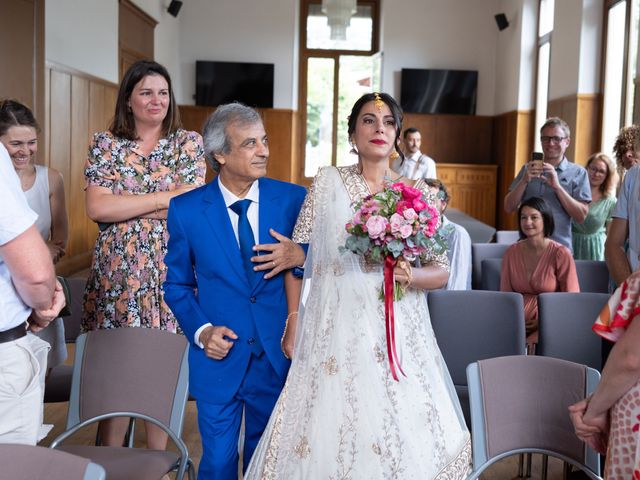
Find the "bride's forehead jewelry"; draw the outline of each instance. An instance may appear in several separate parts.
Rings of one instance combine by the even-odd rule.
[[[385,104],[383,100],[381,98],[379,93],[375,92],[374,95],[374,104],[377,110],[380,112],[382,111],[383,107]]]

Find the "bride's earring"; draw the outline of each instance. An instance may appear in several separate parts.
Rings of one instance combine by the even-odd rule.
[[[396,150],[392,151],[389,157],[391,161],[392,161],[398,158],[399,156],[399,154]]]
[[[350,151],[348,152],[351,154],[358,155],[358,151],[356,150],[355,145],[352,140],[353,139],[349,139],[349,143],[351,147]]]

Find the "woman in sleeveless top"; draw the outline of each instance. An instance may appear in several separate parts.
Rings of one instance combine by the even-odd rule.
[[[30,207],[38,216],[35,225],[48,246],[53,263],[57,263],[64,254],[68,239],[68,224],[62,175],[54,169],[34,163],[37,150],[37,136],[39,128],[31,110],[23,104],[13,100],[0,101],[0,140],[7,149]],[[35,333],[51,345],[47,360],[48,370],[62,363],[67,357],[67,352],[64,333],[64,325],[61,318],[57,318],[47,328]]]

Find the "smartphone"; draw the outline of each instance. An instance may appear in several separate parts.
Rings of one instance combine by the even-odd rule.
[[[544,155],[540,152],[532,152],[529,168],[532,170],[532,175],[538,176],[542,175],[543,169],[543,161]]]
[[[531,159],[531,163],[534,168],[538,168],[542,169],[543,165],[544,154],[541,152],[532,152]]]

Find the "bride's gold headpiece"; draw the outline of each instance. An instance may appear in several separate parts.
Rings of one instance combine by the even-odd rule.
[[[378,92],[374,92],[374,104],[377,110],[380,112],[382,111],[383,107],[385,104],[380,95]]]

